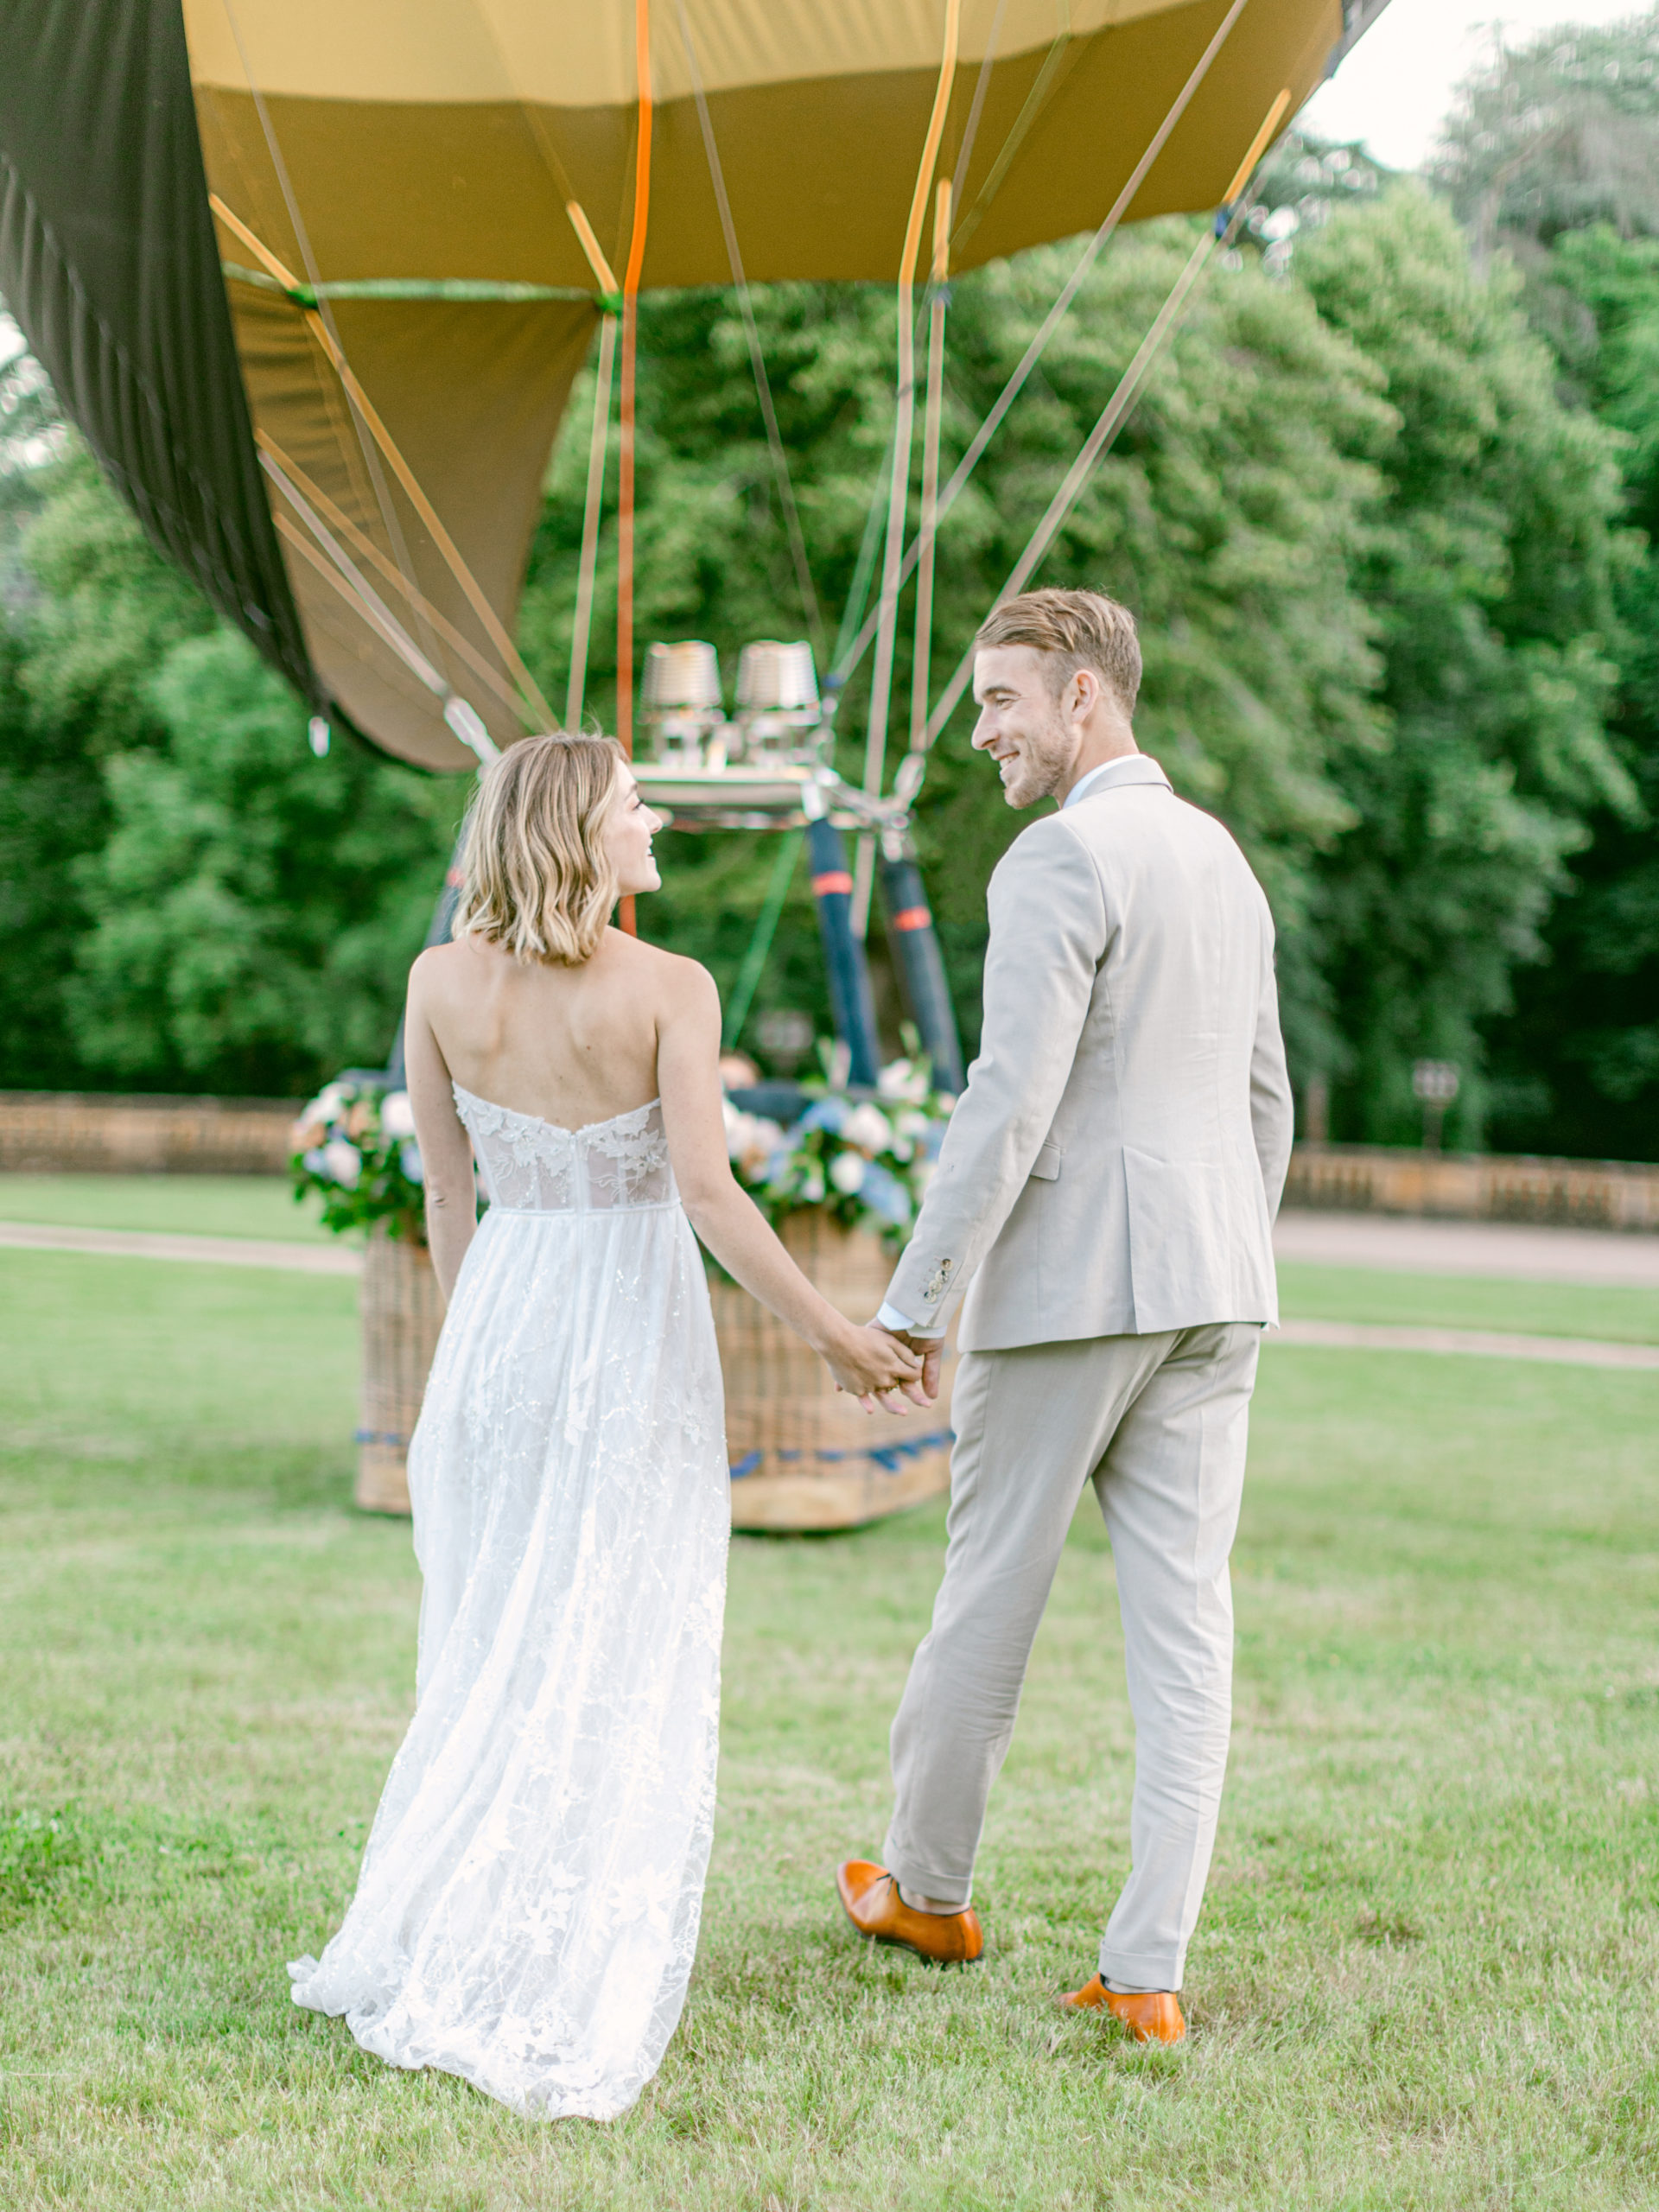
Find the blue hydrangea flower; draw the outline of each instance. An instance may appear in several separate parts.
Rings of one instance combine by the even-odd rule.
[[[839,1134],[847,1118],[849,1110],[847,1100],[833,1094],[815,1102],[800,1119],[793,1134],[799,1137],[814,1129],[822,1128],[832,1134]]]

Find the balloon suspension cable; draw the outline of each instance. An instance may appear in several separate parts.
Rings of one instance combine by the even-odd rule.
[[[1248,0],[1234,0],[1102,222],[1094,233],[999,396],[985,416],[939,497],[935,527],[944,520],[969,481],[989,443],[1041,357],[1099,254],[1122,223],[1150,170],[1214,63]],[[861,661],[886,613],[886,586],[877,610],[867,620],[834,672],[843,683]],[[894,587],[894,597],[914,570],[920,557],[920,535],[906,551]]]
[[[284,512],[277,509],[272,518],[279,535],[368,624],[423,686],[438,699],[444,721],[456,736],[474,751],[483,766],[499,756],[499,750],[474,707],[453,688],[413,641],[276,462],[262,450],[259,462],[329,557],[327,562]]]
[[[780,841],[769,882],[750,942],[728,1004],[722,1037],[722,1050],[734,1050],[741,1038],[760,982],[806,836],[799,830],[787,832]]]
[[[936,194],[929,327],[928,379],[924,427],[922,490],[911,696],[910,747],[912,753],[925,749],[931,652],[946,311],[948,303],[947,279],[952,185],[950,180],[940,181]]]
[[[576,601],[573,623],[569,684],[563,727],[571,733],[580,730],[595,586],[600,523],[607,465],[616,348],[616,318],[607,313],[601,322],[588,461]]]
[[[296,195],[262,88],[256,78],[233,0],[222,2],[280,193],[298,248],[315,307],[306,311],[328,358],[346,359],[333,308],[327,295]],[[348,413],[367,480],[397,565],[411,591],[417,588],[416,571],[400,518],[382,468],[375,441],[361,412],[351,404],[348,388]],[[297,281],[240,225],[232,221],[229,226],[255,250],[260,259],[301,306]],[[210,193],[210,203],[219,213],[220,205]]]
[[[1024,589],[1135,406],[1154,365],[1175,327],[1193,289],[1216,249],[1230,244],[1248,211],[1247,187],[1291,100],[1288,90],[1279,93],[1230,187],[1227,198],[1189,257],[1154,321],[993,604],[998,607]],[[921,750],[930,748],[944,727],[971,677],[976,649],[970,644],[925,727]]]
[[[554,725],[553,713],[506,632],[378,413],[352,372],[342,350],[318,310],[302,309],[306,323],[331,363],[355,411],[379,448],[504,662],[546,728]],[[296,281],[251,230],[238,219],[217,194],[211,194],[210,205],[219,219],[251,249],[288,289],[295,289]],[[408,577],[410,592],[419,598],[418,587]]]
[[[263,429],[255,429],[255,442],[262,455],[269,457],[281,474],[274,477],[287,497],[288,485],[297,486],[311,506],[359,557],[376,568],[392,588],[404,595],[425,622],[497,696],[499,700],[522,720],[528,730],[537,727],[530,707],[490,662],[434,606],[411,588],[395,563],[329,498]]]
[[[990,23],[951,181],[951,203],[953,209],[960,205],[994,68],[1000,33],[1008,0],[999,0]]]
[[[906,232],[897,289],[897,362],[895,435],[890,480],[882,591],[877,612],[877,640],[865,754],[863,787],[868,798],[879,798],[882,782],[896,631],[899,569],[904,550],[914,416],[914,353],[913,284],[928,200],[955,75],[960,26],[960,0],[946,0],[944,48],[934,99]],[[855,935],[861,940],[867,933],[875,857],[873,836],[867,832],[858,840],[850,918]]]
[[[820,664],[824,659],[825,636],[819,603],[810,570],[804,538],[739,245],[702,79],[696,54],[684,0],[678,0],[679,21],[704,148],[741,319],[804,617]]]

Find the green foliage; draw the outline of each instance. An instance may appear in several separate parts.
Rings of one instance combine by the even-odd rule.
[[[88,457],[79,450],[28,477],[14,469],[10,513],[14,521],[35,517],[20,540],[18,611],[0,630],[0,1082],[19,1086],[66,1084],[115,1073],[74,1030],[68,996],[76,952],[92,921],[76,870],[80,859],[102,849],[112,820],[105,779],[109,765],[125,753],[162,744],[164,728],[145,689],[149,676],[175,643],[207,629],[213,618],[197,594],[151,552],[137,524],[102,483]]]
[[[1635,531],[1659,521],[1652,371],[1659,358],[1646,247],[1566,232],[1544,289],[1473,254],[1444,207],[1344,149],[1282,148],[1251,233],[1212,269],[1115,448],[1046,556],[1040,581],[1102,585],[1136,609],[1147,660],[1138,734],[1185,793],[1228,822],[1266,884],[1279,922],[1281,990],[1294,1074],[1333,1085],[1337,1135],[1413,1141],[1412,1059],[1452,1058],[1465,1072],[1451,1140],[1599,1129],[1636,1155],[1658,1046],[1632,1003],[1649,985],[1648,840],[1655,590]],[[274,1090],[381,1058],[464,790],[346,750],[311,760],[299,710],[155,556],[81,458],[57,465],[26,546],[30,597],[0,641],[0,940],[7,1077]],[[636,638],[707,636],[727,661],[748,638],[807,630],[733,295],[715,289],[649,297],[641,308]],[[1190,250],[1196,226],[1171,220],[1124,233],[1096,268],[940,538],[930,696],[936,698]],[[892,418],[893,299],[885,287],[780,284],[753,295],[821,609],[843,649],[869,609]],[[976,1041],[986,878],[1020,824],[969,747],[967,703],[934,750],[918,834],[964,1040]],[[943,444],[948,472],[1074,263],[1075,241],[977,270],[951,287]],[[642,925],[734,984],[775,857],[771,840],[668,833],[663,892],[642,906]],[[592,391],[581,382],[552,461],[520,620],[523,648],[551,698],[564,695]],[[744,1035],[779,1003],[829,1019],[810,887],[797,873]],[[614,516],[604,530],[588,709],[603,724],[614,716]],[[861,778],[871,657],[842,694],[837,763]],[[908,735],[913,637],[908,594],[899,623],[888,763]],[[903,1012],[879,930],[872,944],[879,1019],[893,1045]],[[1554,356],[1526,323],[1545,293],[1558,302]]]
[[[1593,820],[1593,842],[1573,863],[1571,895],[1559,901],[1548,924],[1548,963],[1518,979],[1516,1015],[1495,1038],[1500,1064],[1510,1071],[1516,1103],[1500,1126],[1507,1142],[1612,1156],[1652,1158],[1659,1120],[1659,565],[1651,549],[1659,518],[1659,240],[1621,238],[1609,225],[1560,237],[1551,260],[1554,283],[1580,307],[1567,363],[1592,408],[1621,435],[1627,514],[1648,538],[1641,557],[1623,566],[1616,580],[1623,624],[1620,685],[1611,720],[1611,735],[1640,797],[1640,810],[1604,809]]]
[[[69,998],[78,1042],[96,1065],[239,1090],[283,1090],[347,1063],[379,1065],[387,1051],[409,961],[419,946],[465,792],[346,744],[319,761],[307,749],[304,709],[238,636],[222,628],[172,651],[143,696],[162,723],[162,743],[117,755],[105,769],[113,827],[107,842],[76,872],[93,925],[81,948]]]
[[[1659,18],[1652,10],[1598,27],[1565,22],[1510,48],[1497,41],[1491,57],[1465,86],[1459,108],[1448,120],[1437,171],[1483,255],[1500,241],[1538,249],[1572,228],[1611,220],[1624,232],[1659,231]]]
[[[1548,350],[1528,329],[1514,279],[1501,269],[1480,276],[1450,215],[1417,186],[1400,186],[1374,206],[1346,209],[1297,249],[1295,271],[1329,326],[1344,332],[1382,372],[1395,426],[1378,457],[1384,485],[1357,581],[1379,620],[1389,742],[1334,751],[1331,769],[1356,818],[1321,867],[1320,956],[1335,1004],[1336,1135],[1411,1142],[1421,1124],[1408,1084],[1411,1060],[1425,1055],[1459,1062],[1466,1079],[1448,1128],[1453,1142],[1480,1144],[1489,1109],[1481,1025],[1508,1009],[1513,970],[1541,954],[1540,927],[1598,809],[1636,817],[1635,785],[1603,727],[1615,679],[1613,581],[1621,556],[1615,442],[1592,418],[1560,406]]]
[[[326,1229],[337,1234],[371,1230],[383,1224],[390,1236],[424,1248],[427,1242],[421,1162],[406,1092],[389,1092],[384,1084],[338,1080],[306,1105],[296,1127],[289,1173],[295,1199],[321,1197],[320,1219]]]

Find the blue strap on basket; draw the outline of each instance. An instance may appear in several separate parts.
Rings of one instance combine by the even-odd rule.
[[[778,1450],[774,1456],[781,1462],[794,1462],[810,1458],[823,1463],[843,1464],[849,1461],[869,1461],[888,1474],[899,1471],[903,1463],[936,1447],[954,1444],[956,1433],[947,1429],[917,1437],[897,1440],[893,1445],[860,1449],[820,1448],[810,1452],[800,1448]],[[766,1455],[762,1450],[753,1450],[730,1466],[731,1478],[734,1482],[755,1474]]]

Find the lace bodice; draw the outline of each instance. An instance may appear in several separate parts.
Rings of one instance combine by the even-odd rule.
[[[457,1110],[471,1137],[491,1204],[510,1212],[582,1213],[665,1205],[678,1203],[659,1101],[573,1131],[475,1096],[456,1084],[453,1087]]]

